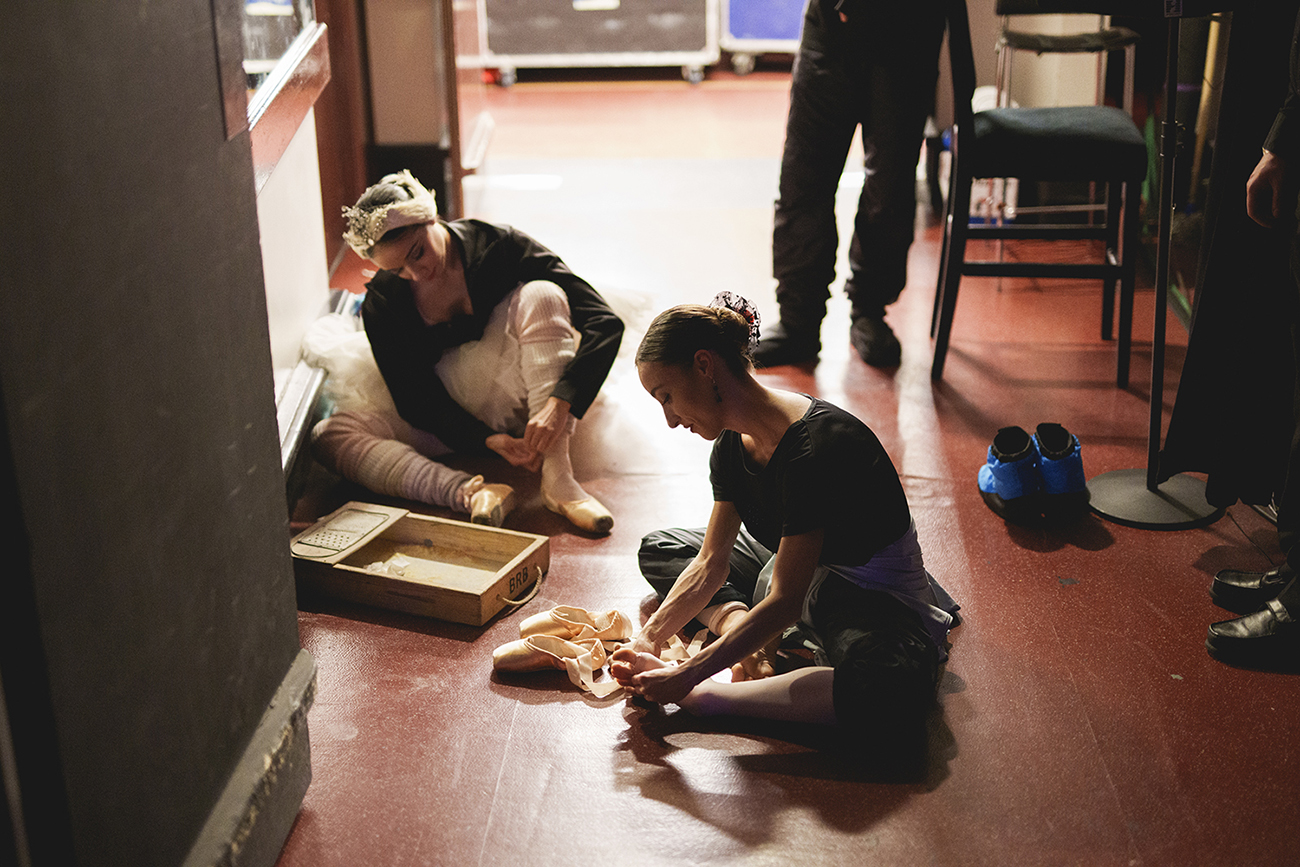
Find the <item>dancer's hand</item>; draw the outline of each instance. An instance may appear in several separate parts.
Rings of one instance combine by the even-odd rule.
[[[528,421],[523,440],[524,444],[538,453],[545,453],[550,449],[565,430],[570,416],[571,404],[559,398],[551,396],[537,414]]]
[[[667,663],[651,653],[635,651],[628,647],[618,649],[611,657],[610,674],[617,682],[634,693],[656,703],[680,703],[698,684],[687,667]]]
[[[526,445],[523,439],[512,437],[507,434],[494,434],[487,437],[485,441],[487,447],[500,455],[513,465],[522,467],[534,472],[541,470],[542,455]]]

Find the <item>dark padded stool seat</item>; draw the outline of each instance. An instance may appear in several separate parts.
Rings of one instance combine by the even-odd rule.
[[[1006,45],[1014,49],[1034,52],[1038,54],[1051,53],[1099,53],[1120,50],[1140,40],[1140,34],[1128,28],[1116,27],[1097,31],[1059,35],[1007,30],[1003,35]]]
[[[972,177],[1010,177],[1039,180],[1096,180],[1108,178],[1139,181],[1146,175],[1148,158],[1145,141],[1129,116],[1120,109],[1109,106],[1072,106],[1065,107],[990,109],[975,113],[973,119],[974,145],[970,154]]]

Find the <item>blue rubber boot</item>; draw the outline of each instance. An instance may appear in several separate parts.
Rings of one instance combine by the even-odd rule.
[[[1037,426],[1034,438],[1039,456],[1039,468],[1041,480],[1041,503],[1044,517],[1050,521],[1069,521],[1087,511],[1090,499],[1083,467],[1079,440],[1059,423],[1044,423]]]
[[[978,483],[982,498],[994,513],[1008,520],[1019,523],[1031,523],[1040,519],[1038,453],[1034,439],[1023,429],[1017,426],[1000,428],[989,448],[987,462],[979,471]]]

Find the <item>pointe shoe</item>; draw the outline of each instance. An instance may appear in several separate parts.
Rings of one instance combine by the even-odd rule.
[[[629,639],[633,633],[632,623],[627,616],[616,610],[605,612],[591,612],[575,606],[557,606],[549,611],[530,616],[521,622],[520,631],[522,638],[539,635],[555,636],[570,641],[594,638],[603,641],[615,641]]]
[[[500,527],[515,504],[515,495],[512,487],[504,484],[485,484],[470,497],[471,523]]]
[[[587,639],[571,642],[555,636],[541,634],[510,642],[499,647],[493,652],[493,667],[494,671],[519,672],[528,672],[552,669],[567,670],[566,659],[578,660],[585,655],[590,657],[588,672],[601,668],[605,664],[606,653],[599,639]]]
[[[604,535],[610,532],[614,523],[612,515],[598,500],[590,496],[583,499],[559,503],[543,493],[543,500],[547,509],[563,516],[580,529],[595,534]]]

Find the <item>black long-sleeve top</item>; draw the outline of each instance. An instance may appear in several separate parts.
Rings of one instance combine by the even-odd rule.
[[[1300,155],[1300,15],[1298,15],[1290,54],[1287,96],[1264,143],[1264,148],[1285,159],[1294,159]]]
[[[573,327],[580,333],[578,349],[551,394],[570,403],[572,415],[580,419],[593,402],[617,355],[624,325],[593,286],[574,274],[557,255],[524,233],[509,226],[468,219],[444,223],[461,255],[473,314],[456,316],[449,322],[426,326],[417,309],[410,282],[390,271],[380,271],[367,285],[368,291],[362,307],[362,319],[376,362],[402,418],[414,427],[432,433],[454,451],[481,451],[493,430],[457,403],[449,394],[434,369],[445,350],[481,338],[494,308],[514,289],[536,279],[558,284],[568,299]]]

